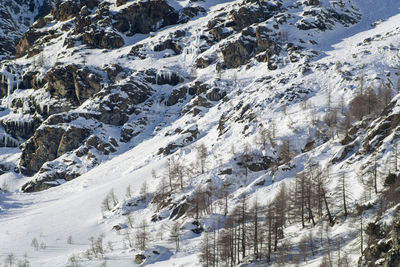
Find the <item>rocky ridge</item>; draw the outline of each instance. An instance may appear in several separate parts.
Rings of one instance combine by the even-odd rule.
[[[54,7],[54,0],[41,0],[27,1],[23,0],[19,1],[2,0],[0,3],[0,59],[11,57],[16,53],[16,46],[21,38],[31,26],[35,20],[48,14]]]
[[[68,180],[79,175],[79,171],[70,169],[88,169],[78,165],[83,161],[70,158],[89,157],[86,142],[93,131],[83,126],[73,126],[70,130],[60,126],[71,122],[70,116],[98,121],[100,129],[123,126],[120,135],[113,144],[96,135],[102,144],[93,147],[111,146],[111,151],[102,148],[91,155],[90,166],[99,164],[98,155],[109,154],[118,150],[119,142],[126,143],[152,125],[147,114],[139,115],[147,108],[149,113],[159,97],[170,107],[183,102],[182,114],[200,114],[225,98],[230,83],[193,81],[196,69],[214,68],[219,72],[244,65],[252,66],[252,59],[268,63],[268,69],[276,69],[287,56],[293,64],[300,54],[309,54],[308,49],[290,42],[278,25],[284,25],[291,17],[290,13],[302,8],[320,10],[306,13],[306,17],[315,17],[316,22],[322,16],[329,16],[329,25],[314,24],[306,29],[300,26],[304,22],[300,20],[294,26],[301,30],[326,31],[336,23],[347,25],[356,23],[358,18],[356,9],[346,11],[345,7],[310,5],[306,2],[291,4],[279,1],[233,3],[229,9],[210,13],[213,18],[197,29],[198,33],[190,46],[184,44],[192,38],[184,30],[173,30],[165,36],[161,30],[156,40],[145,40],[132,46],[127,40],[132,36],[151,33],[166,26],[180,24],[183,29],[195,16],[201,17],[207,14],[207,8],[194,2],[177,10],[163,0],[145,1],[133,1],[115,3],[96,1],[60,1],[49,14],[39,17],[26,32],[16,47],[16,56],[19,60],[3,62],[3,78],[0,90],[12,113],[3,118],[4,132],[8,139],[7,145],[18,145],[28,139],[21,147],[22,153],[19,170],[26,175],[35,175],[33,181],[24,186],[22,190],[35,190],[48,188],[41,183],[53,186],[53,181]],[[93,65],[85,59],[80,63],[68,63],[67,59],[75,54],[82,55],[101,48],[106,54],[131,46],[130,53],[121,56],[138,62],[151,58],[154,52],[165,57],[183,56],[186,64],[194,64],[182,73],[172,69],[153,69],[135,70],[120,64]],[[194,141],[198,135],[191,133],[188,138],[180,138],[160,149],[160,153],[167,154]],[[162,96],[155,88],[164,85],[172,88],[170,96]],[[53,178],[51,172],[43,163],[60,166]],[[47,50],[54,46],[59,47],[57,53],[50,60]],[[27,121],[18,128],[16,121]],[[216,47],[221,51],[219,55],[213,51]],[[64,148],[62,142],[73,144]],[[47,123],[57,117],[57,123]],[[140,15],[150,13],[150,18]],[[44,136],[54,136],[46,141]],[[139,121],[131,121],[134,116]]]
[[[25,182],[20,189],[24,192],[42,191],[68,182],[86,173],[99,165],[147,142],[158,144],[143,153],[147,157],[123,164],[137,168],[154,161],[168,161],[168,165],[184,162],[189,170],[185,189],[161,196],[162,201],[155,203],[143,196],[126,199],[103,215],[102,222],[125,220],[126,215],[145,207],[153,213],[152,222],[182,219],[189,214],[197,189],[222,192],[222,185],[229,181],[229,194],[235,204],[244,193],[270,195],[271,187],[317,166],[333,169],[335,182],[343,172],[355,177],[369,177],[377,163],[384,166],[393,155],[399,136],[399,97],[392,98],[398,91],[397,48],[399,27],[372,28],[366,37],[354,45],[332,51],[326,48],[336,43],[330,41],[342,31],[353,30],[367,18],[359,1],[300,0],[236,1],[222,3],[216,7],[209,1],[190,1],[184,4],[165,0],[129,1],[66,0],[55,3],[51,11],[40,11],[39,4],[32,9],[37,19],[14,40],[19,39],[13,58],[2,61],[0,69],[0,95],[2,99],[0,111],[0,147],[19,147],[18,165],[0,165],[0,174],[18,172]],[[398,240],[393,239],[392,243],[382,241],[382,247],[366,247],[364,262],[398,263]],[[196,172],[199,164],[191,160],[203,144],[208,148],[210,158],[207,171]],[[192,233],[200,234],[204,229],[201,223],[185,221]],[[347,216],[335,206],[332,226]],[[352,209],[360,208],[372,221],[371,205],[353,205]],[[352,229],[343,242],[348,246],[357,231]],[[355,189],[369,181],[361,180],[353,183]],[[384,258],[382,254],[389,251],[391,258]],[[207,201],[220,201],[212,196]],[[362,108],[355,108],[358,100]]]

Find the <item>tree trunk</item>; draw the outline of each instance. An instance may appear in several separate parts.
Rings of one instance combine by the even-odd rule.
[[[343,206],[345,214],[343,215],[347,216],[348,215],[347,208],[346,197],[345,182],[345,176],[343,173],[342,182],[342,192],[343,202]]]
[[[322,189],[322,192],[325,205],[327,212],[328,217],[330,224],[330,226],[333,226],[334,224],[334,222],[331,214],[329,208],[326,196],[324,189]]]

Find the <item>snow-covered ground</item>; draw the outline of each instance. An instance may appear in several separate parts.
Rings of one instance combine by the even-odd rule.
[[[300,153],[318,127],[313,120],[322,118],[328,109],[328,93],[331,106],[338,107],[343,98],[346,105],[356,93],[358,82],[354,78],[364,76],[365,87],[370,86],[378,87],[382,81],[396,83],[398,79],[400,40],[400,3],[395,0],[386,0],[382,3],[371,0],[353,0],[354,5],[359,8],[362,18],[360,23],[349,27],[342,27],[323,33],[312,33],[319,43],[311,48],[319,52],[319,56],[309,63],[310,69],[301,71],[302,64],[287,64],[276,70],[267,70],[267,63],[257,63],[248,68],[226,70],[218,80],[213,67],[198,70],[197,75],[201,81],[212,81],[223,88],[230,88],[226,95],[230,100],[227,105],[222,101],[207,109],[199,117],[180,116],[181,106],[151,105],[149,114],[154,116],[152,124],[139,136],[121,147],[119,151],[100,164],[76,179],[45,191],[33,193],[23,193],[19,191],[22,185],[31,179],[10,171],[0,176],[0,187],[7,188],[9,192],[0,192],[0,263],[12,253],[20,260],[27,258],[32,266],[68,266],[68,260],[75,254],[80,266],[99,266],[105,262],[109,266],[129,266],[140,265],[134,262],[137,251],[124,246],[124,231],[118,232],[112,229],[115,224],[126,224],[126,216],[122,215],[121,205],[126,196],[127,186],[131,187],[133,197],[138,196],[144,182],[148,184],[150,193],[157,190],[157,185],[166,171],[168,159],[179,159],[188,165],[197,161],[196,147],[204,143],[209,151],[206,174],[196,174],[186,180],[186,188],[172,197],[176,200],[189,194],[200,184],[205,184],[208,179],[220,184],[226,179],[231,179],[235,185],[231,192],[230,207],[234,207],[243,193],[247,193],[250,203],[256,199],[263,204],[269,204],[282,183],[290,183],[297,172],[302,171],[309,162],[318,162],[321,167],[328,167],[331,159],[343,149],[340,140],[344,136],[334,133],[331,140],[306,153]],[[144,265],[155,266],[198,266],[201,236],[193,234],[190,229],[192,220],[186,215],[177,220],[183,224],[181,249],[176,253],[174,243],[167,238],[172,222],[167,219],[171,211],[164,210],[163,220],[155,223],[150,222],[155,210],[154,204],[140,205],[130,213],[136,226],[143,220],[149,223],[151,235]],[[255,149],[254,141],[259,123],[276,126],[276,139],[279,144],[284,140],[289,140],[299,155],[293,159],[294,169],[287,171],[281,169],[273,174],[269,171],[251,172],[245,180],[241,178],[233,159],[232,146],[238,155],[242,152],[246,144],[250,144],[250,149]],[[190,74],[185,66],[193,64],[196,53],[165,58],[158,54],[143,60],[131,61],[125,57],[132,45],[149,42],[150,37],[146,35],[137,35],[133,37],[125,37],[126,47],[106,53],[107,62],[115,62],[132,69],[147,69],[157,64],[171,70],[177,70],[179,64]],[[348,252],[355,267],[359,255],[358,218],[349,218],[331,229],[330,235],[343,241],[343,250]],[[361,199],[362,187],[356,177],[367,160],[362,158],[358,161],[331,166],[332,194],[339,178],[344,171],[351,178],[351,193],[353,200]],[[200,135],[194,143],[181,148],[168,157],[157,155],[159,148],[177,140],[176,136],[167,134],[178,128],[189,129],[196,126]],[[191,51],[198,49],[198,31],[219,9],[232,5],[233,1],[205,1],[204,6],[210,10],[209,15],[194,20],[185,25],[193,35]],[[92,236],[96,239],[103,234],[106,251],[104,258],[88,260],[83,254],[90,246]],[[253,122],[236,124],[237,116],[234,107],[250,104],[257,119]],[[21,152],[16,148],[0,148],[0,161],[15,168]],[[101,212],[102,201],[113,189],[120,202],[114,212]],[[303,229],[296,224],[285,229],[285,238],[295,242],[302,233],[313,231],[318,235],[318,229]],[[85,60],[94,66],[100,66],[105,62],[100,50],[92,49]],[[226,133],[219,137],[218,126],[222,115],[227,115],[230,119]],[[162,99],[171,89],[169,85],[158,86],[154,99]],[[205,228],[210,227],[221,211],[201,220]],[[79,61],[83,54],[77,53],[73,56],[58,59],[64,63]],[[63,48],[57,43],[46,48],[46,54],[53,55]],[[304,266],[318,266],[322,257],[321,253],[308,261]],[[221,169],[233,167],[235,175],[222,177],[218,175]],[[156,37],[176,30],[181,26],[173,26],[155,33]],[[391,151],[387,149],[378,160],[383,165],[389,158]],[[283,97],[290,97],[293,87],[296,91],[295,100],[291,102]],[[169,1],[175,6],[185,6],[188,1]],[[299,95],[307,99],[307,105],[298,99]],[[254,185],[262,179],[266,180],[263,186]],[[31,243],[36,239],[40,245],[38,249]],[[288,38],[298,39],[296,32]],[[216,46],[206,53],[217,52]],[[366,213],[365,221],[374,216]],[[17,61],[22,64],[27,59],[23,58]],[[110,134],[117,129],[110,126]],[[164,233],[163,241],[159,236],[160,232]],[[82,108],[92,105],[88,101]],[[49,57],[48,64],[52,61],[57,59]],[[268,81],[259,82],[263,77]],[[151,173],[156,170],[156,177]]]

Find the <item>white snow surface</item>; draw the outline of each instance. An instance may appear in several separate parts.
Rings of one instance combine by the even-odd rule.
[[[115,225],[126,221],[119,212],[102,214],[101,202],[112,188],[121,202],[124,198],[126,189],[130,184],[134,196],[138,195],[142,185],[146,180],[150,192],[154,192],[167,164],[167,158],[156,155],[159,148],[167,145],[174,137],[164,136],[178,127],[185,129],[197,125],[201,136],[195,143],[180,149],[171,156],[189,163],[195,161],[197,144],[206,144],[210,152],[206,174],[189,178],[187,189],[174,196],[178,199],[209,179],[221,184],[223,179],[218,175],[220,166],[233,166],[231,148],[233,144],[240,153],[246,143],[251,143],[257,130],[252,124],[243,138],[243,124],[231,124],[229,130],[222,138],[218,138],[218,121],[222,114],[231,110],[222,104],[218,104],[206,111],[202,117],[180,117],[174,107],[152,106],[155,116],[159,119],[153,124],[163,126],[160,131],[147,131],[144,138],[135,143],[135,139],[122,148],[120,153],[111,157],[78,178],[42,192],[32,193],[21,193],[18,188],[31,178],[10,172],[0,176],[0,184],[8,184],[9,193],[0,193],[0,262],[13,252],[19,260],[27,254],[31,266],[66,266],[70,255],[81,255],[90,245],[89,238],[104,234],[106,243],[111,242],[115,250],[106,252],[104,259],[89,261],[83,257],[80,261],[81,266],[98,266],[106,260],[108,266],[135,266],[134,258],[138,251],[124,248],[121,236],[111,229]],[[398,52],[400,48],[400,2],[395,0],[376,1],[372,0],[353,0],[354,5],[360,9],[363,16],[359,24],[346,28],[342,27],[320,34],[317,47],[312,47],[321,53],[312,64],[312,70],[303,74],[298,71],[300,65],[290,64],[266,73],[266,63],[258,63],[248,69],[229,70],[223,73],[221,84],[231,84],[232,77],[236,74],[238,81],[228,94],[234,107],[241,102],[253,105],[260,122],[274,122],[277,126],[278,140],[289,139],[297,150],[303,148],[307,140],[307,132],[313,116],[320,117],[325,113],[328,88],[331,92],[333,105],[338,105],[342,95],[347,102],[355,92],[354,81],[346,81],[341,75],[348,70],[355,76],[366,74],[366,83],[377,85],[389,72],[395,81],[398,77],[396,71],[399,65]],[[230,207],[234,206],[242,193],[248,193],[251,201],[257,199],[260,203],[267,204],[272,200],[281,183],[290,183],[297,171],[302,171],[306,163],[314,161],[324,166],[340,149],[340,139],[336,138],[314,149],[313,153],[299,154],[293,161],[297,168],[290,171],[279,170],[273,176],[267,171],[250,174],[246,181],[237,179],[232,181],[238,185],[233,192]],[[150,266],[198,266],[200,237],[191,233],[188,224],[192,219],[185,217],[178,219],[185,223],[180,252],[175,252],[174,244],[166,238],[162,241],[151,241],[149,249],[143,253],[150,255],[153,248],[161,255],[148,257],[144,264]],[[145,69],[157,64],[168,69],[176,69],[178,59],[184,66],[193,64],[196,54],[183,57],[162,58],[156,55],[143,61],[130,61],[119,56],[127,53],[133,44],[148,42],[149,36],[137,35],[126,39],[129,45],[121,49],[106,53],[107,62],[116,62],[133,69]],[[273,97],[296,84],[313,92],[308,95],[308,101],[314,107],[304,110],[299,103],[290,104],[284,113],[282,101],[275,101]],[[358,259],[358,247],[357,230],[352,219],[332,228],[332,236],[340,236],[347,240],[345,249],[350,253],[354,264]],[[353,178],[367,159],[353,164],[340,164],[332,167],[333,182],[345,171]],[[278,87],[272,94],[265,84],[254,82],[265,75],[289,78],[290,82],[281,86],[275,81],[268,85]],[[145,219],[149,222],[154,212],[154,206],[146,205],[131,212],[136,222]],[[192,21],[187,26],[193,35],[191,51],[198,48],[195,29],[206,23],[210,17],[205,16]],[[1,148],[0,161],[16,164],[20,150]],[[87,63],[100,67],[104,62],[103,52],[93,49],[87,56]],[[205,1],[211,12],[232,4],[236,1]],[[217,79],[214,71],[209,68],[197,71],[202,80]],[[301,231],[298,224],[285,229],[286,238],[296,238]],[[358,181],[354,179],[351,188],[354,199],[360,198],[362,189]],[[45,249],[36,250],[30,245],[34,238],[47,245]],[[60,48],[60,42],[46,48],[49,55],[54,55]],[[167,219],[149,225],[153,235]],[[74,56],[59,59],[64,62],[75,62],[82,56],[78,53]],[[308,261],[307,266],[318,266],[321,260],[320,255]],[[211,226],[213,219],[219,216],[215,214],[202,221],[206,228]],[[155,35],[164,35],[180,26],[159,30]],[[170,1],[174,7],[187,5],[188,1]],[[261,188],[253,185],[262,178],[267,182]],[[379,161],[385,162],[388,156],[386,152]],[[157,171],[157,178],[152,177],[152,169]],[[57,59],[48,57],[48,64]],[[167,85],[158,89],[171,90]],[[70,235],[73,241],[71,245],[67,241]],[[370,25],[379,20],[383,20],[375,26]],[[326,69],[316,67],[326,64]],[[332,191],[336,184],[332,182]],[[367,37],[373,40],[366,42]]]

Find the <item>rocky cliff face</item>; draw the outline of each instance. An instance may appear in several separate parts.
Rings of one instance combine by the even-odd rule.
[[[318,43],[311,39],[337,26],[347,27],[358,22],[361,17],[354,6],[345,4],[337,5],[326,2],[251,1],[233,2],[218,10],[209,9],[207,2],[190,2],[183,6],[178,6],[164,0],[130,1],[67,0],[54,2],[50,1],[28,3],[13,1],[13,14],[4,9],[8,17],[15,18],[15,14],[29,14],[29,18],[19,17],[25,24],[17,30],[9,28],[17,34],[6,42],[13,42],[15,49],[2,54],[15,54],[16,60],[2,62],[0,91],[4,107],[11,112],[1,118],[6,146],[21,146],[22,153],[18,169],[23,174],[33,176],[32,180],[23,187],[24,191],[42,190],[78,176],[127,144],[145,139],[145,133],[159,129],[153,114],[159,105],[165,105],[185,116],[200,116],[214,106],[229,100],[227,94],[232,83],[215,79],[204,80],[196,73],[207,70],[221,73],[233,68],[245,67],[249,68],[259,63],[267,63],[267,70],[274,70],[289,64],[305,64],[318,55],[312,48]],[[197,127],[194,123],[187,129],[176,129],[176,140],[172,140],[159,149],[158,154],[167,155],[195,141],[199,136]],[[255,115],[248,106],[237,105],[234,112],[237,121],[251,121]],[[289,97],[287,101],[295,101],[301,92],[292,93],[288,90],[275,98]],[[304,40],[303,34],[290,36],[287,27],[306,32],[311,38]],[[158,58],[164,58],[167,66],[156,66],[148,62]],[[299,12],[303,13],[301,18],[292,15]],[[14,24],[4,22],[7,27]]]
[[[369,178],[377,165],[388,166],[383,172],[391,168],[390,158],[397,157],[397,144],[400,137],[399,59],[400,28],[396,25],[378,26],[393,15],[389,9],[366,11],[362,0],[245,0],[235,1],[115,0],[36,0],[0,0],[0,150],[8,152],[0,155],[0,175],[17,172],[19,190],[28,193],[46,190],[73,180],[95,168],[100,169],[114,160],[116,172],[112,168],[103,179],[111,181],[118,176],[128,176],[153,164],[157,169],[154,178],[175,171],[182,179],[173,190],[174,185],[163,186],[159,196],[155,191],[153,202],[145,196],[129,198],[107,211],[101,222],[126,220],[125,215],[139,210],[152,215],[152,222],[189,217],[195,199],[208,204],[211,212],[204,210],[206,221],[215,215],[211,209],[223,206],[222,199],[234,206],[248,193],[249,199],[260,195],[268,202],[277,190],[276,185],[303,175],[318,177],[326,170],[329,191],[324,202],[340,198],[334,187],[344,175],[351,180],[351,201],[357,199],[366,204],[365,185],[372,186]],[[368,205],[349,204],[350,216],[344,215],[339,204],[333,202],[329,225],[338,232],[344,231],[343,239],[333,239],[335,243],[354,248],[349,243],[358,232],[349,222],[359,215],[358,208],[368,216],[375,213],[370,209],[382,199],[373,199],[370,193]],[[366,265],[380,261],[382,266],[395,266],[399,261],[398,222],[384,233],[397,234],[393,240],[381,240],[378,246],[368,245],[359,262]],[[204,230],[202,222],[197,221],[184,224],[192,233],[199,234]],[[397,187],[383,186],[380,193],[397,194]],[[297,237],[310,233],[303,224],[303,229],[292,235]],[[319,207],[318,223],[324,224],[323,207]],[[291,251],[301,251],[301,244],[294,244]],[[384,0],[394,6],[400,6],[395,0]],[[397,218],[399,209],[389,206]],[[367,32],[347,38],[362,29]],[[320,250],[312,257],[320,257],[324,252]],[[201,161],[202,151],[208,158]],[[225,219],[226,210],[218,215]],[[376,217],[376,223],[380,224],[383,219]],[[282,233],[291,232],[282,226]],[[163,192],[169,186],[173,192]],[[385,204],[393,200],[382,198]],[[313,206],[310,199],[309,213]],[[311,228],[311,213],[308,224]]]
[[[0,3],[0,59],[3,58],[12,57],[18,50],[16,46],[20,39],[31,26],[35,20],[48,14],[54,7],[54,0],[34,0],[30,1],[22,0],[17,1],[9,0],[2,0]]]

